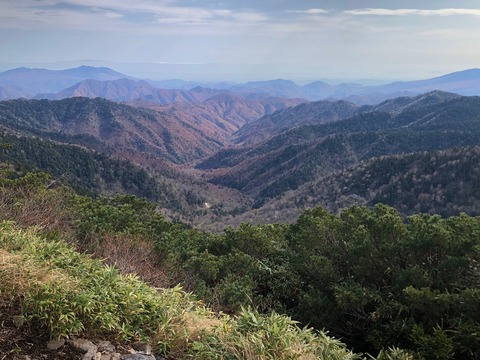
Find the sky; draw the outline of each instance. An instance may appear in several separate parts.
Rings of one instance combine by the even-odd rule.
[[[384,81],[422,79],[470,68],[480,67],[480,0],[404,0],[148,0],[0,0],[0,71],[22,66],[58,69],[82,65],[106,66],[133,76],[158,80],[177,78],[199,81],[234,81],[263,80],[281,78],[299,81],[324,80],[336,81],[371,79]]]

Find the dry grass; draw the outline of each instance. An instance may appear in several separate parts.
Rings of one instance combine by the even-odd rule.
[[[14,301],[18,294],[25,293],[25,288],[30,285],[26,283],[24,273],[20,267],[19,263],[20,257],[19,255],[14,255],[0,248],[0,297],[3,307]]]
[[[215,314],[207,310],[203,311],[198,309],[183,309],[179,314],[175,314],[175,309],[170,315],[170,321],[167,326],[160,326],[158,330],[157,335],[152,338],[152,342],[157,344],[167,342],[169,347],[168,352],[172,358],[184,358],[189,351],[192,345],[196,342],[200,342],[206,337],[214,335],[217,329],[225,326],[225,319],[217,318]]]
[[[158,266],[160,262],[160,256],[155,250],[153,243],[138,236],[121,234],[111,235],[109,234],[104,236],[100,244],[94,249],[93,253],[94,257],[103,259],[106,264],[113,265],[117,268],[124,274],[136,274],[144,281],[154,287],[161,288],[165,288],[171,285],[169,280],[163,269]]]
[[[62,284],[62,288],[75,288],[75,284],[72,281],[72,279],[67,277],[59,271],[51,268],[46,264],[41,266],[27,257],[17,254],[12,253],[4,249],[0,249],[0,302],[4,305],[21,300],[26,293],[41,286],[50,285],[55,283]]]
[[[0,187],[0,220],[15,220],[16,223],[25,227],[34,226],[42,228],[45,232],[58,231],[65,235],[72,233],[71,218],[72,214],[65,210],[71,207],[72,196],[68,192],[61,188],[40,191],[36,188],[22,187],[19,186],[14,188],[8,188]]]
[[[202,334],[212,332],[216,329],[224,325],[224,321],[217,318],[213,318],[201,317],[194,313],[186,313],[183,317],[183,326],[188,329],[189,337],[189,341],[197,341],[201,339]]]

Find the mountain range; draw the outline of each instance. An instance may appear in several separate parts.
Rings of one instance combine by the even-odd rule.
[[[109,180],[121,192],[144,193],[170,213],[190,222],[215,229],[242,221],[290,221],[307,207],[321,204],[334,211],[353,203],[372,205],[378,202],[387,202],[407,214],[413,211],[433,211],[447,216],[464,210],[471,214],[480,213],[480,194],[474,191],[478,185],[468,167],[474,170],[480,144],[480,97],[460,95],[478,93],[479,70],[469,70],[422,81],[395,83],[372,87],[350,84],[334,86],[321,82],[300,86],[290,81],[278,80],[237,85],[224,84],[214,88],[175,80],[170,83],[184,86],[179,89],[158,88],[153,82],[132,78],[105,68],[82,67],[61,73],[34,69],[20,69],[0,74],[0,94],[29,94],[36,99],[13,99],[0,101],[0,125],[4,138],[22,149],[9,157],[9,161],[22,158],[22,163],[62,175],[50,161],[43,161],[30,149],[40,149],[44,156],[57,158],[63,154],[74,154],[76,149],[92,151],[115,161],[126,161],[131,165],[115,163],[78,152],[76,156],[85,160],[90,180],[81,179],[82,172],[70,163],[64,167],[78,178],[72,184],[105,191]],[[367,105],[345,100],[388,97],[401,93],[410,94]],[[452,188],[449,170],[463,174]],[[111,170],[95,175],[90,169],[131,169],[127,171]],[[125,180],[114,180],[118,174],[128,174],[134,185]],[[163,202],[153,193],[164,194],[167,184],[169,192]],[[456,89],[456,93],[428,89],[435,88]],[[144,179],[149,185],[143,190],[138,179]],[[314,100],[321,93],[329,99]],[[12,136],[21,137],[21,142],[14,141]],[[472,195],[468,201],[462,193]],[[31,160],[20,154],[30,154]]]
[[[320,81],[313,82],[302,86],[298,85],[292,81],[282,80],[277,80],[257,82],[253,82],[232,87],[232,90],[244,93],[258,93],[266,95],[272,95],[291,98],[295,97],[304,98],[311,101],[323,99],[346,99],[359,105],[379,103],[387,99],[403,96],[412,96],[435,90],[446,91],[468,96],[476,95],[480,95],[480,69],[468,69],[433,78],[414,81],[395,82],[383,85],[371,86],[364,86],[360,84],[348,83],[344,83],[337,85],[333,85]]]
[[[335,172],[369,159],[379,159],[383,156],[442,150],[460,147],[480,145],[480,97],[464,97],[454,94],[436,91],[412,98],[400,98],[387,101],[377,106],[360,108],[353,116],[338,121],[296,126],[259,143],[222,150],[201,162],[197,166],[211,182],[238,189],[255,200],[254,207],[260,208],[270,201],[291,192],[308,183],[317,182]],[[315,107],[316,102],[297,107]]]
[[[462,212],[475,216],[480,215],[480,184],[478,180],[480,173],[480,146],[450,148],[446,150],[390,155],[368,159],[323,176],[316,176],[294,191],[290,190],[279,196],[269,200],[261,206],[238,215],[228,215],[216,220],[222,224],[215,223],[208,224],[208,228],[217,229],[228,226],[237,226],[241,223],[270,223],[295,221],[301,213],[320,204],[335,214],[345,208],[355,205],[372,207],[380,202],[394,207],[403,214],[422,213],[438,214],[446,217],[456,215]]]
[[[144,100],[162,104],[167,104],[175,102],[199,102],[221,93],[220,90],[197,87],[189,90],[163,89],[158,88],[143,80],[136,80],[123,78],[121,79],[103,81],[90,79],[81,81],[72,86],[54,94],[39,94],[34,97],[37,99],[51,99],[56,100],[74,97],[86,97],[93,98],[100,97],[115,101]]]
[[[334,85],[321,81],[315,81],[305,85],[299,85],[292,81],[280,79],[267,81],[250,82],[243,84],[220,83],[216,84],[205,84],[180,80],[167,80],[159,81],[135,79],[134,77],[122,74],[108,68],[82,66],[78,68],[57,71],[41,69],[17,68],[0,73],[0,100],[20,97],[58,99],[77,96],[102,97],[117,101],[134,100],[143,100],[152,101],[162,104],[186,101],[202,101],[214,95],[227,91],[248,99],[271,97],[304,99],[310,101],[326,99],[344,99],[358,105],[377,104],[387,99],[403,96],[412,96],[434,90],[440,90],[468,96],[480,94],[480,69],[468,69],[425,80],[398,82],[375,86],[368,86],[352,83],[345,83]]]
[[[89,79],[103,81],[131,78],[130,76],[119,73],[109,68],[102,67],[81,66],[73,69],[59,70],[35,69],[22,67],[13,69],[0,73],[0,89],[1,99],[5,99],[21,97],[31,98],[40,93],[56,93],[81,81]]]

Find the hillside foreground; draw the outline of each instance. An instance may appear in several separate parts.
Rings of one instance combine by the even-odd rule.
[[[34,337],[17,343],[3,337],[0,345],[6,356],[37,356],[28,344],[40,344],[38,338],[50,339],[84,337],[94,340],[108,339],[126,349],[134,341],[149,341],[155,353],[169,359],[342,359],[371,358],[367,353],[378,354],[376,359],[475,359],[480,354],[478,301],[479,297],[480,219],[464,215],[444,219],[435,215],[418,214],[404,219],[392,208],[381,204],[371,209],[354,206],[335,216],[320,208],[308,210],[292,225],[243,225],[237,229],[228,229],[222,234],[211,234],[166,221],[147,201],[131,196],[93,199],[76,195],[71,189],[60,186],[45,174],[19,174],[4,166],[0,190],[0,237],[1,255],[0,301],[4,335],[19,316],[24,320],[21,331]]]
[[[14,175],[4,168],[0,191],[2,221],[0,225],[0,312],[3,326],[0,335],[0,350],[4,359],[81,358],[86,359],[87,355],[77,354],[67,346],[61,353],[52,353],[45,349],[47,339],[73,339],[80,336],[95,340],[111,340],[120,349],[128,349],[133,341],[146,341],[151,344],[155,353],[169,359],[361,359],[361,355],[348,350],[343,343],[321,331],[301,327],[287,316],[271,311],[262,314],[247,305],[231,315],[212,311],[192,294],[175,285],[169,289],[149,286],[138,277],[148,278],[148,272],[143,267],[147,259],[130,258],[148,239],[148,229],[166,234],[175,226],[149,213],[148,203],[131,197],[110,205],[76,195],[68,188],[54,186],[45,174]],[[379,359],[408,359],[408,355],[400,350],[392,349],[380,352]],[[105,250],[109,239],[117,242],[117,254],[109,253],[102,261],[91,257]],[[145,213],[132,211],[132,203],[146,207]],[[126,265],[132,265],[140,275],[128,273]],[[153,276],[149,279],[151,284],[161,282],[161,278]]]

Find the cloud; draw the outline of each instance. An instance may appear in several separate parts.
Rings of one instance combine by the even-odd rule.
[[[124,15],[112,12],[106,12],[105,15],[106,16],[109,18],[115,19],[118,18],[122,18],[123,16]]]
[[[0,3],[0,29],[38,29],[55,28],[68,29],[77,28],[84,29],[85,27],[103,29],[108,26],[118,23],[123,18],[123,14],[118,12],[95,7],[87,9],[79,9],[66,6],[60,6],[47,1],[42,1],[37,3],[25,1],[16,3],[11,2],[4,3]],[[34,6],[39,3],[43,6]]]
[[[239,12],[237,13],[233,13],[232,12],[231,17],[238,21],[246,23],[264,22],[270,19],[266,16],[262,14],[251,12]]]
[[[108,29],[112,30],[116,28],[121,29],[127,25],[136,26],[143,29],[160,24],[165,25],[188,25],[192,26],[211,25],[247,25],[266,21],[269,17],[257,12],[234,11],[222,8],[206,8],[198,6],[180,6],[173,0],[32,0],[6,0],[0,3],[0,28],[29,28],[65,26],[71,28],[81,26],[105,28],[105,18],[109,21]]]
[[[344,13],[351,15],[362,15],[385,16],[406,16],[410,15],[423,16],[448,16],[461,15],[480,16],[480,9],[466,9],[456,8],[434,9],[394,9],[372,8],[364,8],[366,9],[361,9],[345,10]]]
[[[303,10],[298,10],[293,12],[297,13],[308,14],[312,15],[327,14],[328,12],[327,10],[316,8],[311,8],[313,9]]]

